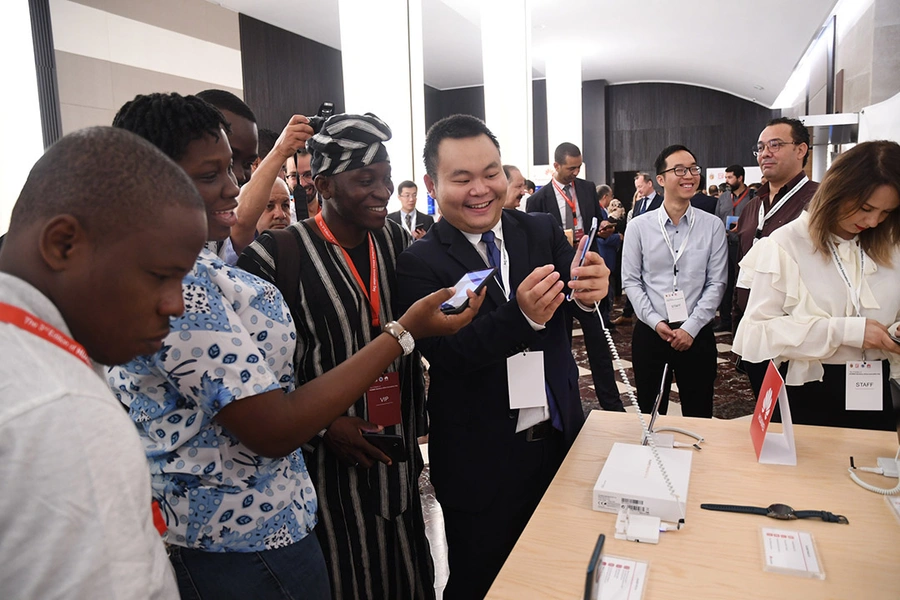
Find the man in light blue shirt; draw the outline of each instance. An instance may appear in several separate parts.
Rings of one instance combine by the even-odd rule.
[[[680,144],[666,147],[656,160],[657,181],[666,191],[661,208],[633,218],[624,241],[622,264],[623,289],[633,305],[639,322],[635,324],[633,336],[633,362],[639,406],[643,412],[651,412],[665,363],[670,365],[660,412],[666,414],[672,374],[676,374],[683,415],[697,417],[711,417],[717,353],[712,323],[727,282],[727,243],[721,221],[713,215],[692,208],[689,201],[700,185],[700,169],[692,152]]]

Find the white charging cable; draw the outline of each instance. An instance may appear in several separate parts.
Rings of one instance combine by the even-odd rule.
[[[621,363],[621,359],[613,340],[599,309],[599,303],[595,302],[594,307],[600,321],[612,356],[624,384],[628,387],[627,394],[637,409],[637,414],[642,428],[643,438],[647,439],[647,443],[650,448],[656,464],[671,495],[675,499],[681,515],[675,529],[681,529],[685,522],[685,513],[684,506],[672,483],[657,449],[653,435],[651,435],[635,395],[624,368]]]
[[[863,481],[856,475],[855,470],[883,475],[885,475],[884,467],[859,467],[855,466],[853,457],[849,457],[851,466],[847,469],[852,480],[858,485],[871,492],[883,495],[895,495],[900,493],[900,482],[894,488],[881,488],[867,483]],[[900,448],[894,458],[894,462],[896,471],[900,471]]]

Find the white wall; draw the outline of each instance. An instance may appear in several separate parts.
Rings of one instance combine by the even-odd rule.
[[[29,9],[25,0],[18,0],[6,5],[4,12],[4,32],[1,36],[3,55],[8,58],[4,66],[4,82],[6,90],[3,109],[0,113],[0,139],[4,140],[0,147],[0,234],[7,231],[11,211],[32,166],[43,153],[42,134]]]

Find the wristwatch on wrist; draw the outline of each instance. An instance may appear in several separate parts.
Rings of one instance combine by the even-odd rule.
[[[714,504],[700,504],[701,509],[720,511],[762,515],[781,520],[789,520],[811,518],[819,518],[826,522],[849,524],[848,519],[842,515],[837,515],[827,511],[805,510],[796,511],[786,504],[773,504],[765,508],[749,506]]]
[[[398,321],[391,321],[384,325],[383,330],[393,336],[401,346],[404,356],[411,354],[415,347],[415,342],[413,337]]]

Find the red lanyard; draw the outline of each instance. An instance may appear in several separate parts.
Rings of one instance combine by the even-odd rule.
[[[0,302],[0,322],[8,323],[18,327],[67,351],[80,360],[89,367],[94,369],[85,348],[66,335],[44,321],[17,307]]]
[[[563,190],[558,184],[555,179],[550,179],[555,188],[567,203],[572,213],[573,217],[573,227],[577,220],[576,207],[574,201],[567,196]],[[574,186],[571,186],[572,190],[574,194]]]
[[[368,233],[370,268],[370,284],[368,293],[359,273],[346,250],[340,245],[326,224],[322,212],[315,216],[315,221],[320,230],[327,241],[339,247],[347,265],[357,282],[360,289],[369,303],[371,315],[371,323],[373,327],[380,327],[380,306],[379,283],[376,252],[371,232]]]
[[[93,366],[84,347],[57,329],[35,316],[17,307],[4,303],[0,303],[0,321],[11,324],[67,351],[80,360],[87,366],[93,370]],[[166,532],[166,526],[161,514],[158,503],[153,501],[151,507],[154,524],[161,536]]]
[[[745,188],[745,190],[743,194],[735,201],[733,201],[732,212],[732,216],[734,216],[734,212],[740,203],[746,196],[749,192],[749,188]]]

